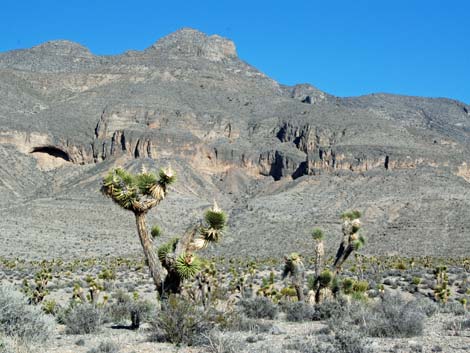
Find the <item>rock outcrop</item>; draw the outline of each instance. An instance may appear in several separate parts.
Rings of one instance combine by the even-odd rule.
[[[46,248],[40,237],[45,233],[60,250],[74,242],[74,252],[102,246],[120,254],[133,249],[127,237],[134,227],[98,194],[100,176],[115,164],[137,169],[144,164],[151,168],[171,163],[178,172],[179,181],[158,215],[158,221],[172,236],[194,221],[200,210],[217,198],[230,214],[230,232],[219,250],[226,254],[268,256],[307,248],[309,230],[314,226],[326,227],[333,244],[340,225],[338,215],[345,209],[358,208],[364,211],[364,227],[370,238],[369,253],[428,254],[432,255],[465,254],[470,248],[470,241],[465,234],[470,224],[470,216],[465,211],[470,203],[469,186],[470,106],[458,101],[380,94],[347,98],[336,97],[305,83],[291,87],[281,85],[238,58],[234,42],[216,35],[209,36],[193,29],[183,29],[161,39],[145,50],[110,56],[95,55],[82,45],[66,41],[52,41],[32,48],[0,53],[0,200],[2,236],[1,255],[21,256],[40,255]]]

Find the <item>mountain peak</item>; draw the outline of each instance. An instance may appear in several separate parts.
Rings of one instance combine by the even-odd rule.
[[[40,44],[30,49],[33,51],[52,53],[58,55],[70,56],[75,57],[93,57],[93,55],[88,48],[78,43],[66,40],[53,40]]]
[[[213,35],[209,36],[206,34],[197,30],[189,28],[183,28],[162,38],[145,51],[156,51],[165,53],[171,56],[194,56],[203,57],[212,61],[220,61],[225,59],[236,58],[237,56],[235,44],[232,41],[217,35]]]

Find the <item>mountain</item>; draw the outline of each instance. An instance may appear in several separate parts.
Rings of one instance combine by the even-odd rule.
[[[470,106],[454,100],[379,94],[347,98],[334,97],[306,83],[289,87],[278,83],[239,58],[234,43],[217,35],[210,36],[192,29],[182,29],[161,39],[144,51],[130,51],[114,56],[97,56],[80,44],[62,40],[48,42],[32,48],[0,53],[0,202],[1,256],[29,258],[122,255],[137,253],[139,249],[132,215],[119,209],[99,193],[101,176],[117,164],[136,171],[144,165],[151,169],[171,164],[178,174],[178,181],[168,197],[150,217],[150,223],[160,223],[166,238],[182,233],[216,199],[230,215],[229,229],[221,245],[210,251],[230,256],[278,256],[291,251],[309,252],[311,246],[310,231],[315,225],[327,230],[327,245],[331,252],[341,237],[339,216],[343,210],[356,208],[364,212],[364,232],[368,239],[365,253],[398,255],[464,256],[470,249],[469,183],[470,179]]]

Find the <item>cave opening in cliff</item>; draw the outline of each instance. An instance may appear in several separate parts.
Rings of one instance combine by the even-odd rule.
[[[52,146],[42,146],[40,147],[36,147],[32,149],[31,153],[42,153],[58,158],[60,158],[68,162],[70,162],[70,156],[64,151],[56,147]]]
[[[387,156],[389,155],[385,156],[384,165],[384,167],[387,171],[389,168],[389,156]]]

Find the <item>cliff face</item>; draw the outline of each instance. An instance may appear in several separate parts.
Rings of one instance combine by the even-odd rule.
[[[367,252],[421,254],[424,243],[428,254],[463,254],[470,249],[465,230],[470,217],[464,212],[470,201],[467,191],[469,178],[470,107],[458,101],[382,94],[340,99],[307,84],[290,87],[281,85],[238,58],[234,42],[215,35],[209,36],[191,29],[183,29],[161,39],[144,51],[131,51],[115,56],[97,56],[81,45],[67,41],[52,41],[30,49],[0,53],[0,206],[4,215],[0,225],[4,231],[3,243],[4,255],[39,255],[44,244],[39,237],[45,232],[58,246],[67,248],[72,239],[78,239],[78,251],[95,246],[98,255],[101,246],[115,249],[114,235],[132,251],[132,238],[125,237],[134,230],[124,215],[117,220],[110,216],[120,213],[97,193],[100,177],[107,169],[117,164],[139,169],[143,162],[151,167],[171,163],[179,172],[179,184],[156,218],[172,236],[194,221],[202,209],[216,197],[230,213],[231,228],[221,252],[228,253],[278,255],[284,251],[297,250],[309,244],[309,230],[314,226],[326,227],[334,244],[339,228],[338,216],[344,209],[357,208],[365,211],[365,226],[371,239]],[[52,227],[42,221],[48,217],[54,219]],[[81,209],[82,202],[90,202],[90,209]],[[439,223],[444,219],[449,224],[445,228]],[[442,245],[447,236],[454,239]],[[175,216],[184,221],[174,224]],[[16,207],[27,204],[25,211]],[[22,243],[21,251],[14,247]]]

